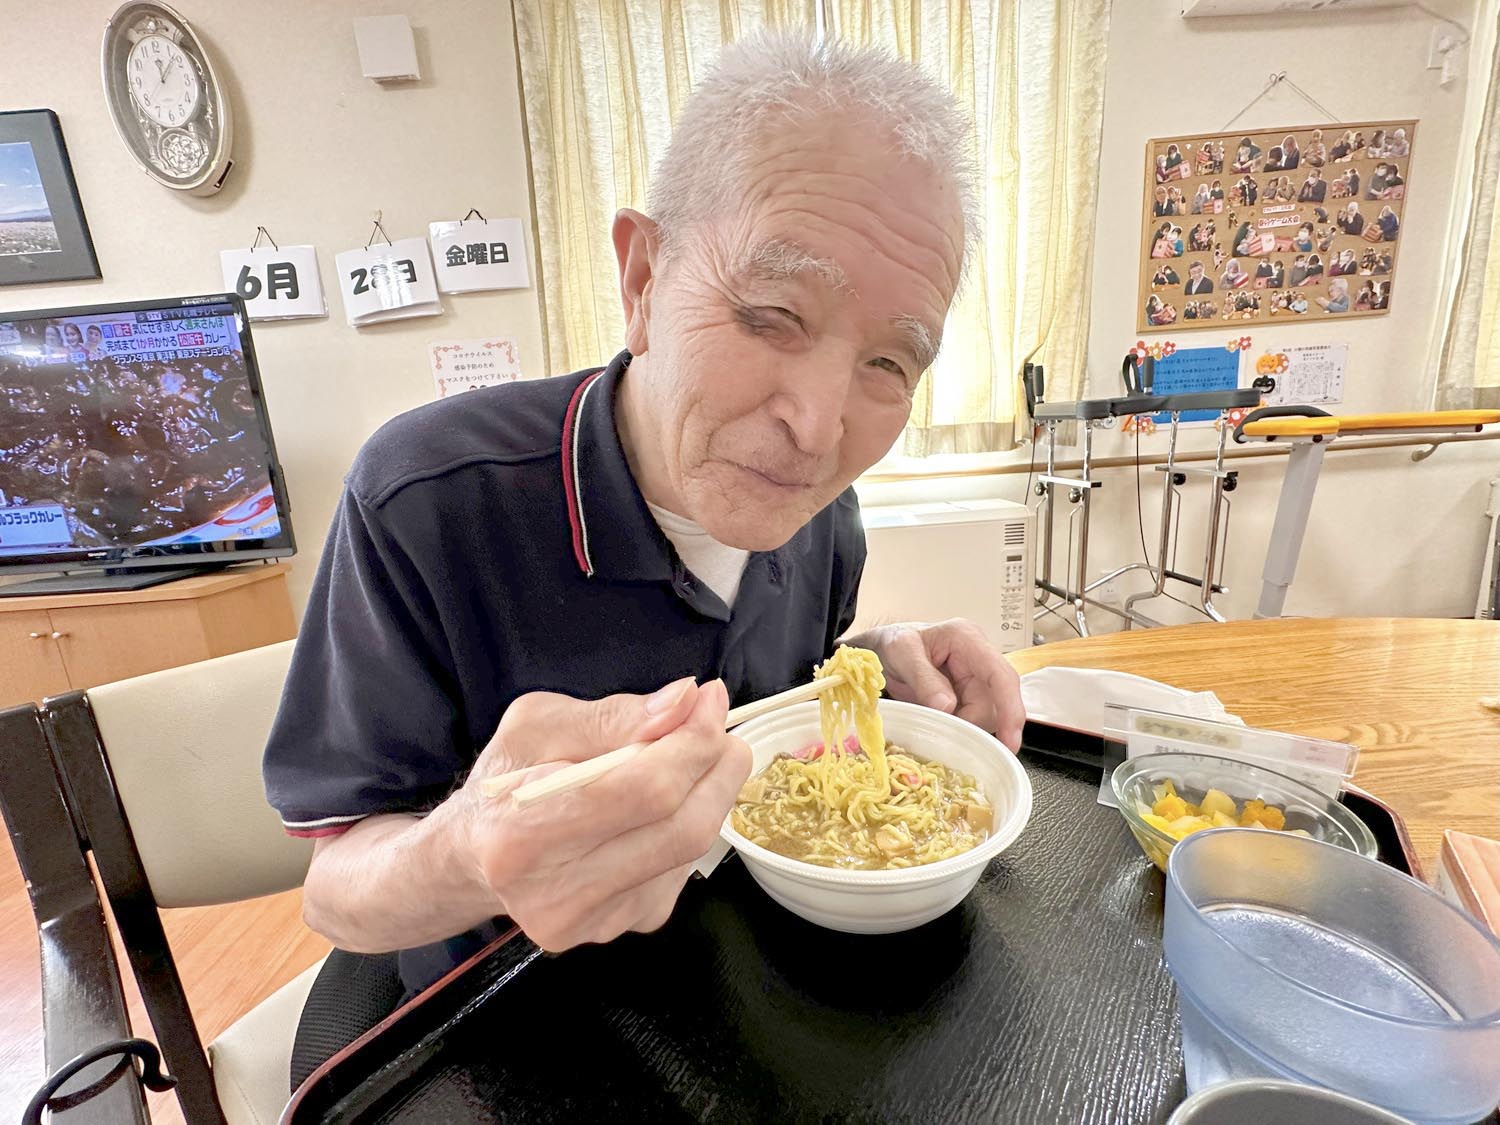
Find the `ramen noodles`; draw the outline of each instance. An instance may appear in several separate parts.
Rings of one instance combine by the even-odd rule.
[[[943,860],[975,847],[989,835],[994,811],[974,778],[885,742],[877,704],[885,680],[875,653],[844,646],[816,670],[819,677],[842,673],[845,683],[820,695],[821,742],[792,755],[782,755],[743,786],[731,819],[736,830],[747,839],[781,855],[822,866],[868,870],[909,867]]]

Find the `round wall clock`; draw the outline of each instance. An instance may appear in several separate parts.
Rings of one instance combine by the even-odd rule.
[[[116,128],[127,149],[148,174],[165,186],[197,195],[210,195],[220,190],[231,168],[232,121],[229,107],[206,50],[184,18],[163,3],[130,1],[118,9],[105,28],[102,51],[102,71],[107,102]]]

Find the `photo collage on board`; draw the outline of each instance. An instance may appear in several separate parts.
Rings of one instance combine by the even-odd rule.
[[[1416,122],[1408,121],[1369,125],[1311,127],[1150,141],[1149,146],[1138,329],[1142,331],[1241,325],[1245,320],[1277,323],[1383,314],[1389,310]]]

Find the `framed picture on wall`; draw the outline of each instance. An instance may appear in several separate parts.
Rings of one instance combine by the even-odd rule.
[[[1144,210],[1138,271],[1138,331],[1243,328],[1247,320],[1275,326],[1386,315],[1392,306],[1418,122],[1408,119],[1174,136],[1151,140],[1146,146]]]
[[[18,285],[101,277],[96,256],[77,190],[58,118],[51,110],[0,111],[0,285]]]

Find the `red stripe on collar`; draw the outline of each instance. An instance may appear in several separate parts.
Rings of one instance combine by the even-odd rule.
[[[584,574],[591,577],[594,571],[587,545],[587,534],[578,494],[579,478],[577,451],[577,431],[580,423],[579,408],[589,387],[604,373],[600,370],[586,377],[576,389],[568,405],[563,424],[561,455],[563,481],[574,555],[578,565]]]
[[[334,825],[313,829],[296,829],[284,826],[284,832],[289,836],[299,838],[309,838],[313,839],[330,837],[340,835],[354,827],[355,822]]]

